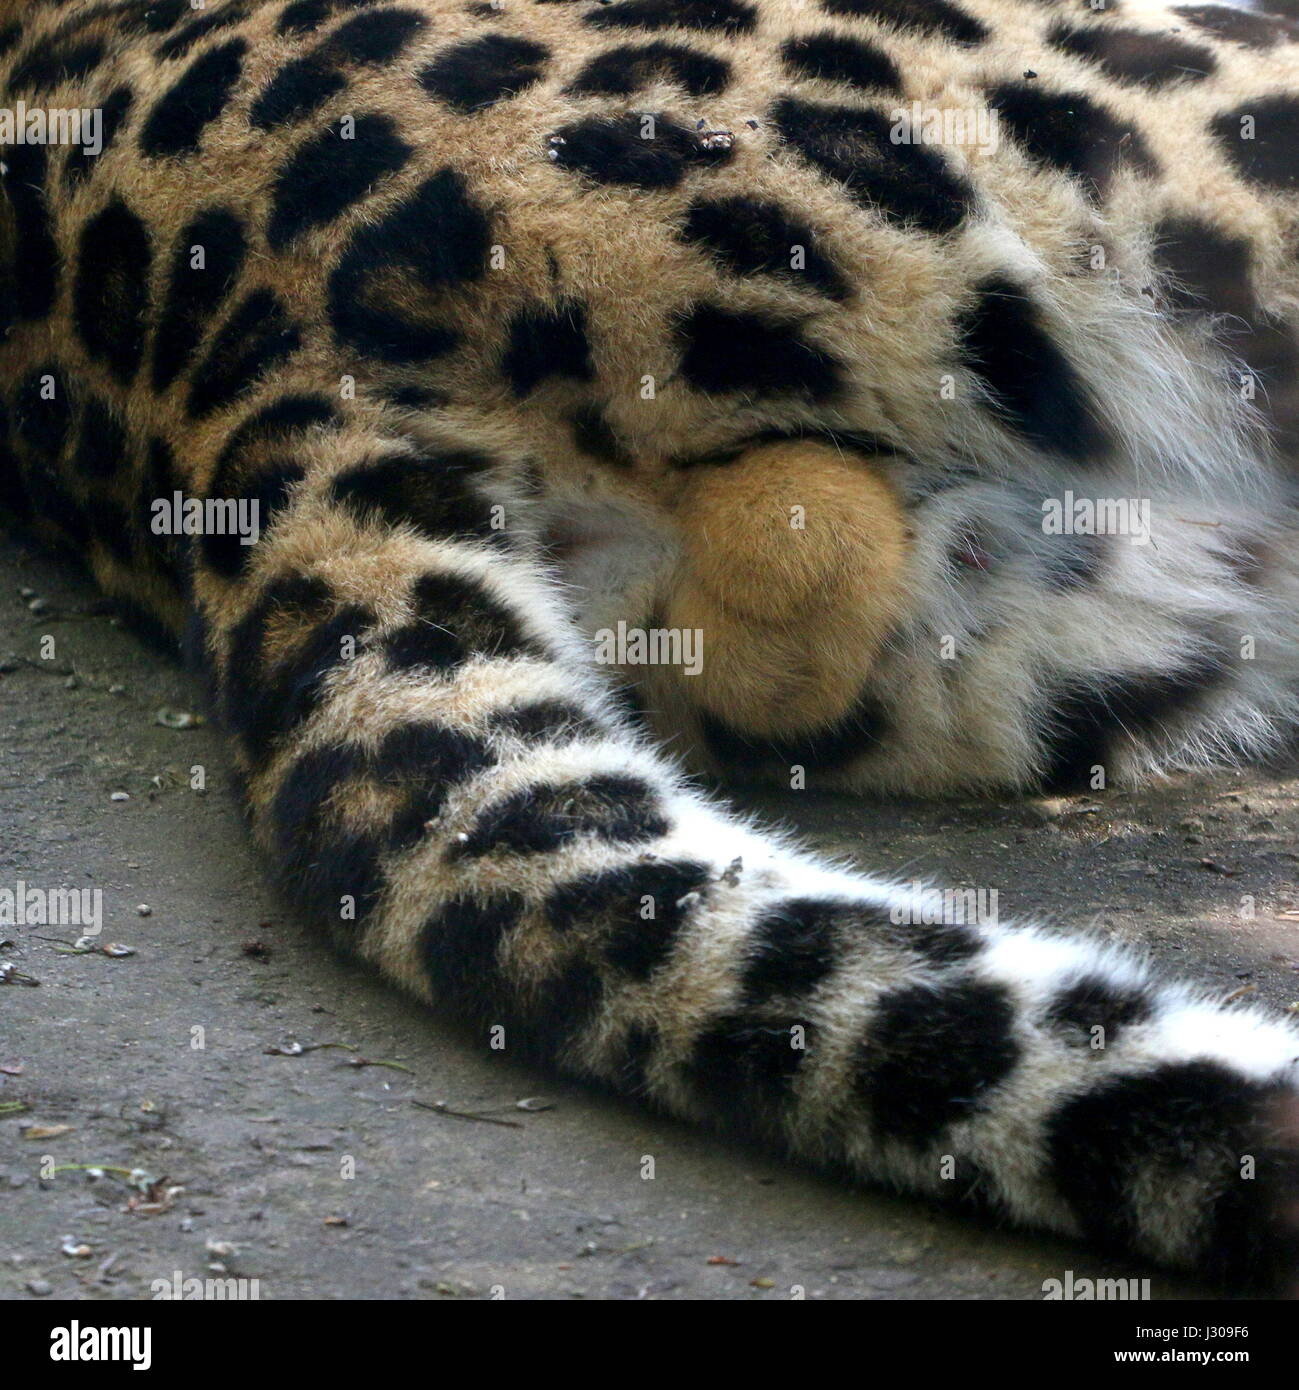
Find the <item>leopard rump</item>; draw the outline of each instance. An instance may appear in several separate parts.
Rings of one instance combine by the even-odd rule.
[[[1070,787],[1274,751],[1294,729],[1299,669],[1299,584],[1285,539],[1293,516],[1294,208],[1295,48],[1290,20],[1132,3],[1117,17],[1025,0],[699,0],[465,5],[456,0],[214,0],[196,17],[181,0],[0,1],[0,90],[6,103],[100,111],[102,151],[10,143],[0,213],[0,506],[77,549],[104,588],[185,646],[226,726],[255,836],[289,891],[335,943],[468,1030],[490,1055],[528,1058],[832,1169],[1199,1273],[1230,1288],[1291,1289],[1299,1263],[1299,1035],[1289,1021],[1157,980],[1130,954],[1041,927],[952,920],[933,894],[824,862],[702,793],[693,773],[731,768],[843,790]],[[625,668],[647,717],[592,655],[592,637],[618,623],[704,634],[701,670]],[[1002,112],[1000,144],[956,152],[891,140],[886,114],[901,101],[964,107]],[[1044,529],[1042,505],[1071,490],[1149,500],[1149,527],[1130,544]],[[258,507],[258,537],[172,524],[191,503]],[[1251,111],[1263,134],[1247,151],[1232,141]],[[1195,252],[1206,245],[1240,274],[1223,280]]]

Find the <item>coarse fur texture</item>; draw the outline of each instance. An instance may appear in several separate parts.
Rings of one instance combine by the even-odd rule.
[[[16,141],[4,150],[0,218],[0,506],[81,554],[106,592],[188,648],[229,728],[254,831],[296,895],[344,948],[505,1048],[838,1169],[1198,1271],[1230,1288],[1291,1287],[1299,1265],[1299,1037],[1286,1022],[1154,981],[1125,956],[1039,928],[934,920],[927,896],[832,867],[739,821],[696,786],[701,772],[852,791],[1075,790],[1273,754],[1292,742],[1299,711],[1299,574],[1293,547],[1299,436],[1299,8],[1060,0],[221,0],[0,0],[0,108],[101,110],[104,150]],[[158,533],[156,504],[174,497],[258,505],[261,536]],[[701,665],[595,662],[592,639],[624,629],[702,635]],[[990,139],[900,140],[898,111],[982,114]],[[1129,502],[1136,529],[1046,524],[1077,500]]]

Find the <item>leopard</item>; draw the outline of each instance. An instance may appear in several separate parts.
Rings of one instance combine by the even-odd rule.
[[[285,891],[326,942],[413,996],[481,1046],[847,1177],[1192,1273],[1225,1290],[1293,1291],[1299,1266],[1299,1033],[1285,1015],[1162,977],[1137,955],[1047,922],[971,920],[934,907],[934,890],[831,860],[736,808],[732,783],[876,796],[1066,795],[1283,756],[1299,725],[1299,572],[1293,547],[1299,468],[1299,5],[1086,0],[0,0],[0,506],[14,524],[72,554],[119,609],[189,661],[220,723],[252,834]]]

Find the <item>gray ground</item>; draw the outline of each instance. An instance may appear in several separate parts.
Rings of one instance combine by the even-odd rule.
[[[8,542],[0,549],[0,885],[102,887],[106,940],[135,948],[129,957],[66,953],[77,927],[0,927],[0,958],[41,985],[0,985],[0,1293],[2,1297],[142,1298],[156,1279],[244,1276],[269,1297],[505,1297],[786,1299],[796,1285],[815,1298],[1039,1299],[1045,1278],[1136,1275],[1068,1244],[1001,1232],[902,1200],[854,1190],[500,1061],[494,1063],[373,979],[329,957],[284,907],[242,829],[220,740],[210,728],[173,729],[156,722],[157,711],[197,708],[191,683],[98,612],[92,593],[49,557]],[[923,865],[938,883],[997,887],[1004,916],[1030,910],[1142,943],[1165,964],[1283,1008],[1299,999],[1299,923],[1279,916],[1299,906],[1299,780],[1266,775],[1192,780],[1150,793],[1036,803],[877,806],[796,796],[760,808],[793,821],[817,844],[896,871]],[[106,1165],[166,1179],[148,1193],[71,1168],[41,1179],[49,1165]],[[265,1051],[288,1041],[349,1044],[286,1056]],[[509,1123],[470,1120],[414,1106],[415,1099]],[[206,793],[189,789],[192,766],[206,767]],[[1155,1278],[1156,1296],[1196,1291]],[[518,1110],[518,1100],[541,1097],[551,1108]]]

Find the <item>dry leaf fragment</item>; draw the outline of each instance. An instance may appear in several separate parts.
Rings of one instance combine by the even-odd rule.
[[[30,1125],[22,1133],[22,1138],[30,1140],[38,1140],[54,1138],[73,1131],[73,1126],[66,1124],[58,1124],[54,1125]]]

